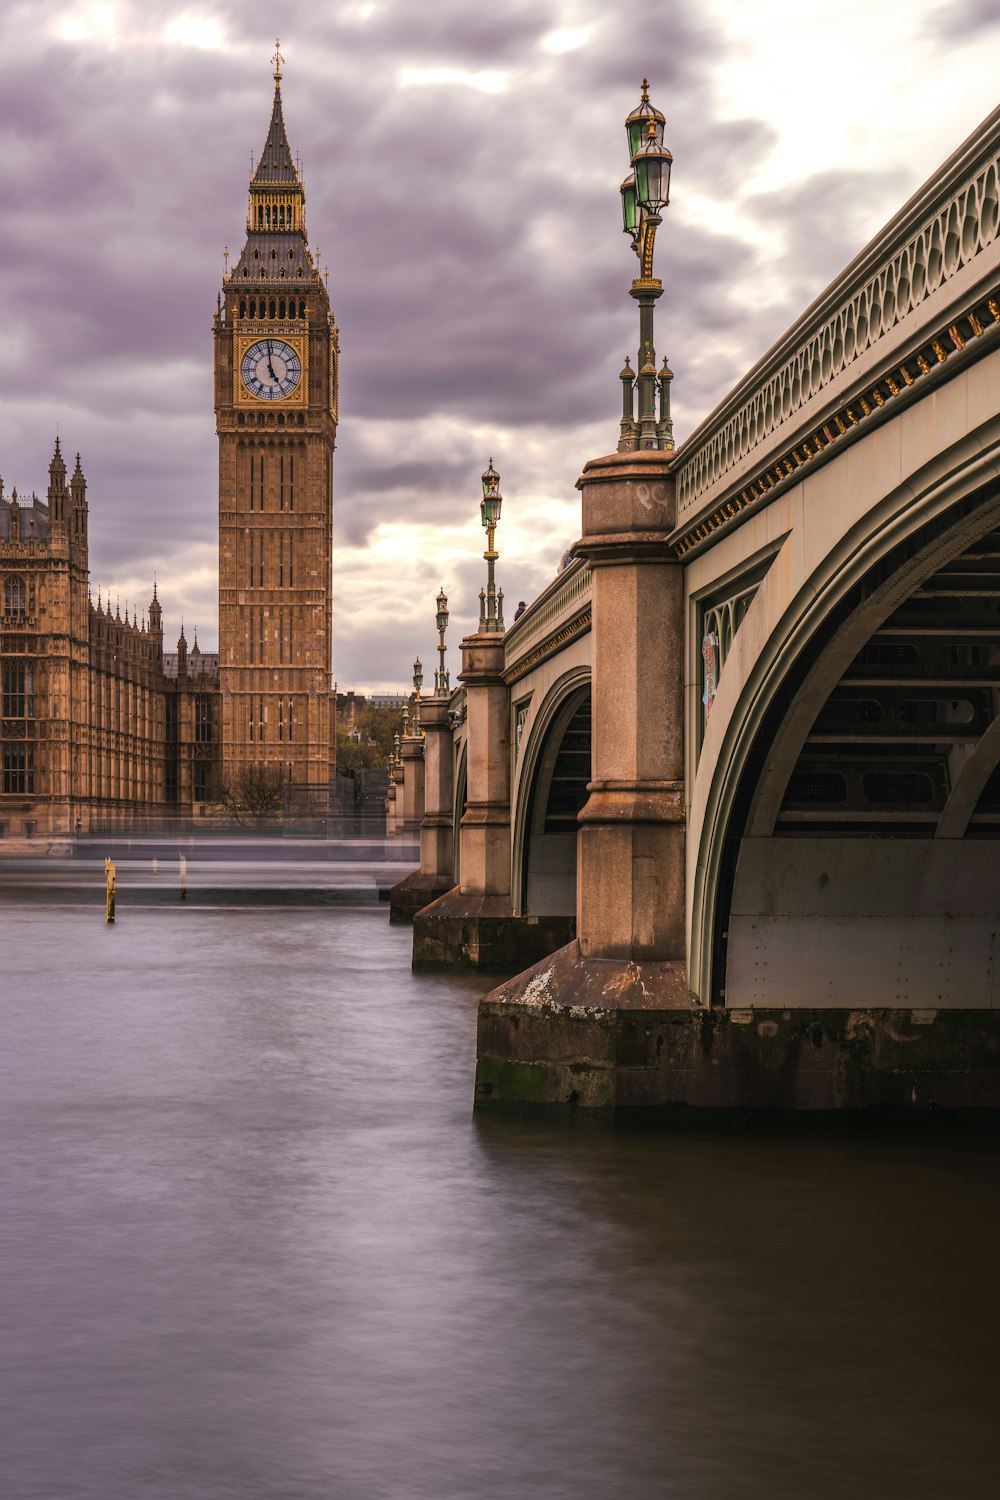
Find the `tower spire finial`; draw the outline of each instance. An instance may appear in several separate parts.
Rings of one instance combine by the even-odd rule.
[[[277,88],[280,87],[281,77],[282,79],[281,65],[284,59],[280,51],[280,39],[276,38],[275,47],[275,52],[271,60],[275,64],[274,79]]]

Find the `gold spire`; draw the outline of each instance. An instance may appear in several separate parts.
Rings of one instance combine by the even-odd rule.
[[[274,79],[276,87],[280,87],[281,77],[282,79],[281,66],[284,60],[280,50],[280,39],[276,38],[275,47],[275,53],[271,59],[275,66]]]

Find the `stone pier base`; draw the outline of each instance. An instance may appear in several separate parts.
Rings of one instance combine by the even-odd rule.
[[[396,883],[390,890],[390,922],[395,923],[411,922],[416,914],[451,889],[450,879],[432,875],[425,875],[418,869]]]
[[[866,1113],[892,1115],[945,1111],[1000,1112],[1000,1011],[794,1008],[779,1010],[710,1010],[690,1004],[682,965],[583,959],[575,942],[490,993],[479,1004],[476,1107],[568,1106],[598,1111],[653,1110],[665,1116]]]
[[[559,948],[573,935],[575,920],[569,917],[513,916],[507,898],[464,895],[457,887],[418,912],[414,918],[413,969],[470,968],[499,971],[517,968]]]

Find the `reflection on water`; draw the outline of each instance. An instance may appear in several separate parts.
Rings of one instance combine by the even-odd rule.
[[[108,932],[96,912],[21,907],[5,912],[0,982],[2,1153],[3,1500],[634,1500],[844,1500],[963,1500],[997,1493],[994,1384],[999,1145],[967,1135],[661,1134],[470,1117],[477,982],[409,974],[409,932],[366,912],[135,911]]]

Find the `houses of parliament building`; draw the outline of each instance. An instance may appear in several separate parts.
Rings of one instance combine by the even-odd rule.
[[[183,822],[209,810],[248,768],[264,767],[290,803],[322,816],[335,766],[334,696],[331,692],[332,461],[337,423],[338,338],[326,287],[307,245],[303,184],[289,148],[282,114],[280,56],[276,54],[274,102],[265,145],[250,179],[246,243],[224,280],[214,319],[215,406],[219,447],[219,653],[204,653],[180,636],[176,651],[165,651],[157,586],[142,620],[89,594],[87,485],[78,455],[70,476],[57,438],[45,497],[0,493],[0,837],[53,837],[110,828],[127,830],[168,815]]]

